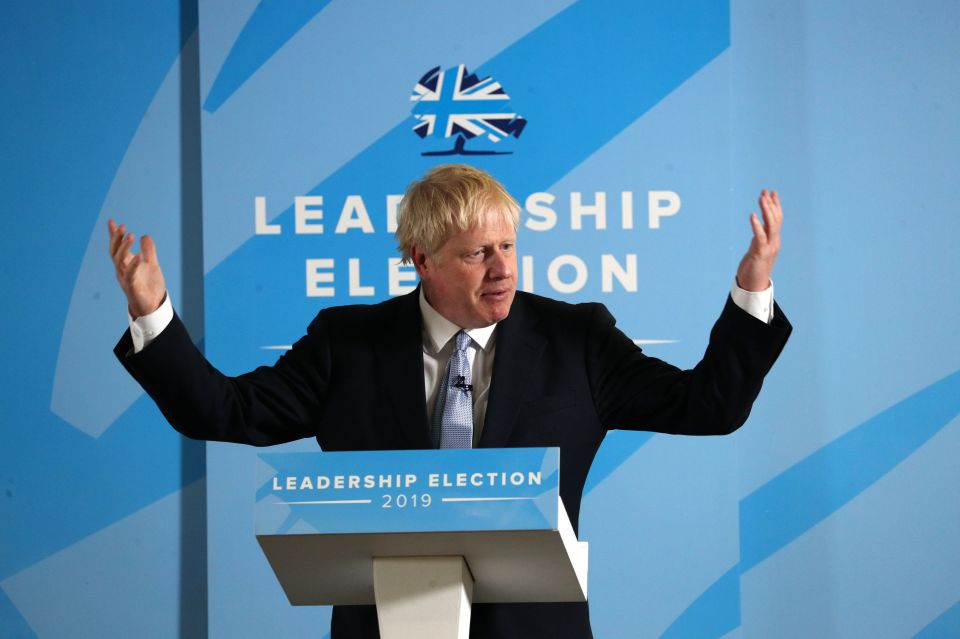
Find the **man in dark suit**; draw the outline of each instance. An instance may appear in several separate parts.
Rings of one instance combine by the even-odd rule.
[[[761,384],[789,335],[790,325],[773,303],[770,276],[778,250],[782,217],[778,195],[764,191],[759,199],[764,223],[752,214],[753,240],[738,269],[736,285],[712,331],[702,362],[687,372],[644,354],[621,332],[602,304],[571,305],[516,291],[517,264],[515,242],[520,208],[501,185],[484,172],[458,164],[435,168],[408,189],[399,214],[397,235],[403,257],[414,264],[422,282],[414,293],[374,305],[331,308],[321,311],[300,340],[274,364],[231,379],[217,372],[194,347],[170,305],[152,241],[144,236],[139,254],[131,253],[134,237],[110,221],[110,252],[129,305],[131,328],[116,347],[117,357],[151,396],[177,431],[194,438],[266,445],[315,436],[323,450],[416,449],[455,445],[488,447],[555,446],[561,447],[561,496],[576,531],[583,483],[606,430],[620,428],[703,435],[730,433],[744,423]],[[587,604],[503,604],[474,606],[471,637],[591,637]],[[379,636],[373,606],[336,607],[332,624],[332,639]],[[465,396],[465,414],[450,407]]]

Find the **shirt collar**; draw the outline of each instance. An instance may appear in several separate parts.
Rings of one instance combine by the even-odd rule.
[[[439,352],[461,328],[444,317],[430,305],[426,299],[422,286],[419,293],[419,302],[423,324],[423,329],[425,340],[434,352]],[[492,337],[497,325],[496,323],[486,327],[464,330],[478,346],[482,350],[486,351],[488,347],[492,345]]]

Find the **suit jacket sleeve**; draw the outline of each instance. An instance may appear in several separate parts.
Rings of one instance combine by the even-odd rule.
[[[729,434],[744,423],[759,392],[764,378],[781,352],[792,329],[780,308],[776,306],[773,320],[768,326],[740,309],[729,298],[711,332],[708,346],[701,361],[691,370],[683,371],[656,358],[646,356],[614,324],[614,320],[604,306],[597,305],[593,313],[588,363],[596,412],[606,428],[639,429],[675,434],[698,435]]]
[[[153,399],[173,427],[186,436],[197,439],[244,443],[262,446],[281,443],[317,434],[318,416],[322,411],[330,374],[329,340],[320,315],[312,322],[306,334],[271,367],[264,366],[238,377],[228,377],[212,366],[193,344],[180,318],[176,314],[170,324],[148,347],[134,355],[128,331],[113,350],[119,361]]]

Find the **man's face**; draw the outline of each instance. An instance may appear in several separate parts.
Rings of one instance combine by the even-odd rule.
[[[506,318],[515,295],[517,267],[515,244],[515,233],[508,217],[498,212],[491,212],[485,215],[481,225],[471,230],[455,233],[433,254],[428,255],[420,251],[418,247],[412,247],[411,254],[421,280],[426,299],[436,311],[452,322],[465,329],[485,327]]]

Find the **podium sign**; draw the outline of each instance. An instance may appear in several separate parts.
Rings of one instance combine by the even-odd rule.
[[[582,601],[586,599],[586,544],[577,541],[559,497],[559,448],[514,448],[405,451],[372,451],[333,453],[260,453],[254,524],[257,538],[292,605],[374,604],[374,559],[406,557],[463,557],[474,581],[473,603],[520,601]]]
[[[267,453],[259,455],[256,518],[256,534],[313,534],[555,529],[559,488],[559,450],[539,448],[408,451],[373,451],[338,453]]]

